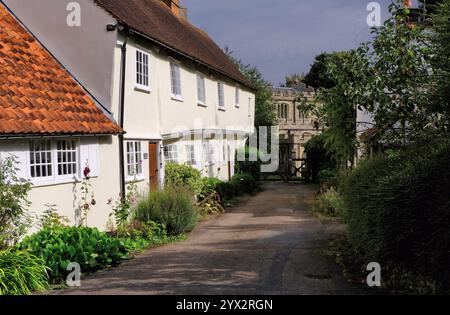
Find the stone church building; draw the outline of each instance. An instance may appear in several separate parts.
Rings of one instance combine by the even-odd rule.
[[[305,97],[309,100],[314,100],[315,92],[313,88],[309,87],[302,83],[294,87],[276,87],[272,88],[272,99],[276,106],[278,114],[278,123],[280,130],[280,168],[278,172],[282,177],[308,177],[307,170],[305,163],[305,145],[312,137],[321,133],[314,118],[306,116],[297,108],[299,104],[299,100]]]

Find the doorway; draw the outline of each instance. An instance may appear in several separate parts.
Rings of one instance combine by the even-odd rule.
[[[149,143],[149,167],[150,191],[155,191],[159,189],[159,171],[158,150],[158,143]]]

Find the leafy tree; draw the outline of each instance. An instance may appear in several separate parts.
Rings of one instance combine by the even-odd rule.
[[[31,184],[20,178],[17,174],[18,171],[16,158],[12,156],[0,161],[0,249],[4,248],[18,241],[25,233],[29,223],[29,219],[26,215],[26,208],[29,204],[27,196],[31,188]]]
[[[357,141],[356,136],[356,109],[362,100],[358,93],[361,89],[361,84],[365,83],[367,73],[364,69],[368,62],[360,56],[357,51],[350,51],[352,52],[340,53],[339,58],[326,58],[325,65],[329,77],[333,82],[333,87],[320,90],[314,102],[308,101],[305,98],[300,100],[299,110],[316,118],[320,125],[324,130],[324,144],[328,151],[339,163],[341,167],[346,167],[348,162],[353,163],[353,158],[355,154]]]
[[[296,74],[291,74],[293,75],[286,76],[284,86],[287,87],[291,88],[296,86],[304,82],[305,78],[304,75]]]
[[[403,8],[400,0],[396,0],[390,7],[391,16],[382,27],[373,29],[374,39],[362,45],[357,49],[343,55],[339,58],[325,58],[324,63],[328,77],[333,82],[333,86],[319,92],[317,100],[324,105],[315,112],[325,130],[327,147],[336,153],[338,160],[351,159],[356,147],[356,126],[355,113],[357,108],[369,110],[375,120],[374,137],[388,145],[400,145],[410,141],[427,132],[448,132],[449,120],[449,61],[448,56],[449,48],[449,0],[445,0],[434,20],[435,25],[430,32],[425,24],[412,26],[408,21],[409,9]],[[302,104],[300,110],[315,111],[309,104]]]
[[[432,66],[433,70],[430,81],[426,88],[428,92],[428,114],[432,115],[437,112],[436,123],[437,127],[449,133],[450,127],[450,0],[445,0],[442,4],[436,8],[436,13],[432,14],[433,30],[429,38],[431,49],[433,53],[430,62]]]
[[[309,72],[304,78],[304,83],[316,89],[324,88],[327,89],[332,87],[336,84],[333,81],[333,79],[328,72],[327,65],[330,60],[336,62],[341,59],[345,58],[346,52],[334,52],[330,53],[323,53],[316,56],[314,63],[313,63]]]
[[[254,86],[256,90],[255,109],[255,127],[264,126],[273,126],[277,124],[277,119],[275,105],[272,101],[272,97],[271,84],[264,79],[260,71],[254,66],[246,65],[240,60],[233,56],[233,52],[227,46],[224,50],[232,61],[244,75]]]

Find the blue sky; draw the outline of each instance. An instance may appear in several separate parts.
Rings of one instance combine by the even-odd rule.
[[[370,1],[362,0],[188,0],[182,0],[182,4],[188,8],[188,16],[191,22],[203,29],[222,47],[229,46],[244,63],[255,65],[259,68],[267,80],[275,84],[282,83],[286,74],[307,72],[316,55],[324,51],[335,51],[352,49],[370,38],[370,29],[367,25],[366,21],[368,13],[365,8]],[[390,0],[379,0],[382,10],[382,19],[387,18],[387,10]]]

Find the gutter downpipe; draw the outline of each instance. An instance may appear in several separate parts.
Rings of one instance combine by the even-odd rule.
[[[120,97],[119,114],[120,112],[119,120],[119,124],[122,129],[124,129],[125,98],[126,78],[126,65],[127,57],[126,59],[127,48],[127,44],[129,36],[128,30],[126,30],[125,40],[121,47],[121,76]],[[120,186],[121,198],[124,198],[126,194],[125,166],[124,153],[124,134],[119,134],[119,154],[120,164]]]

